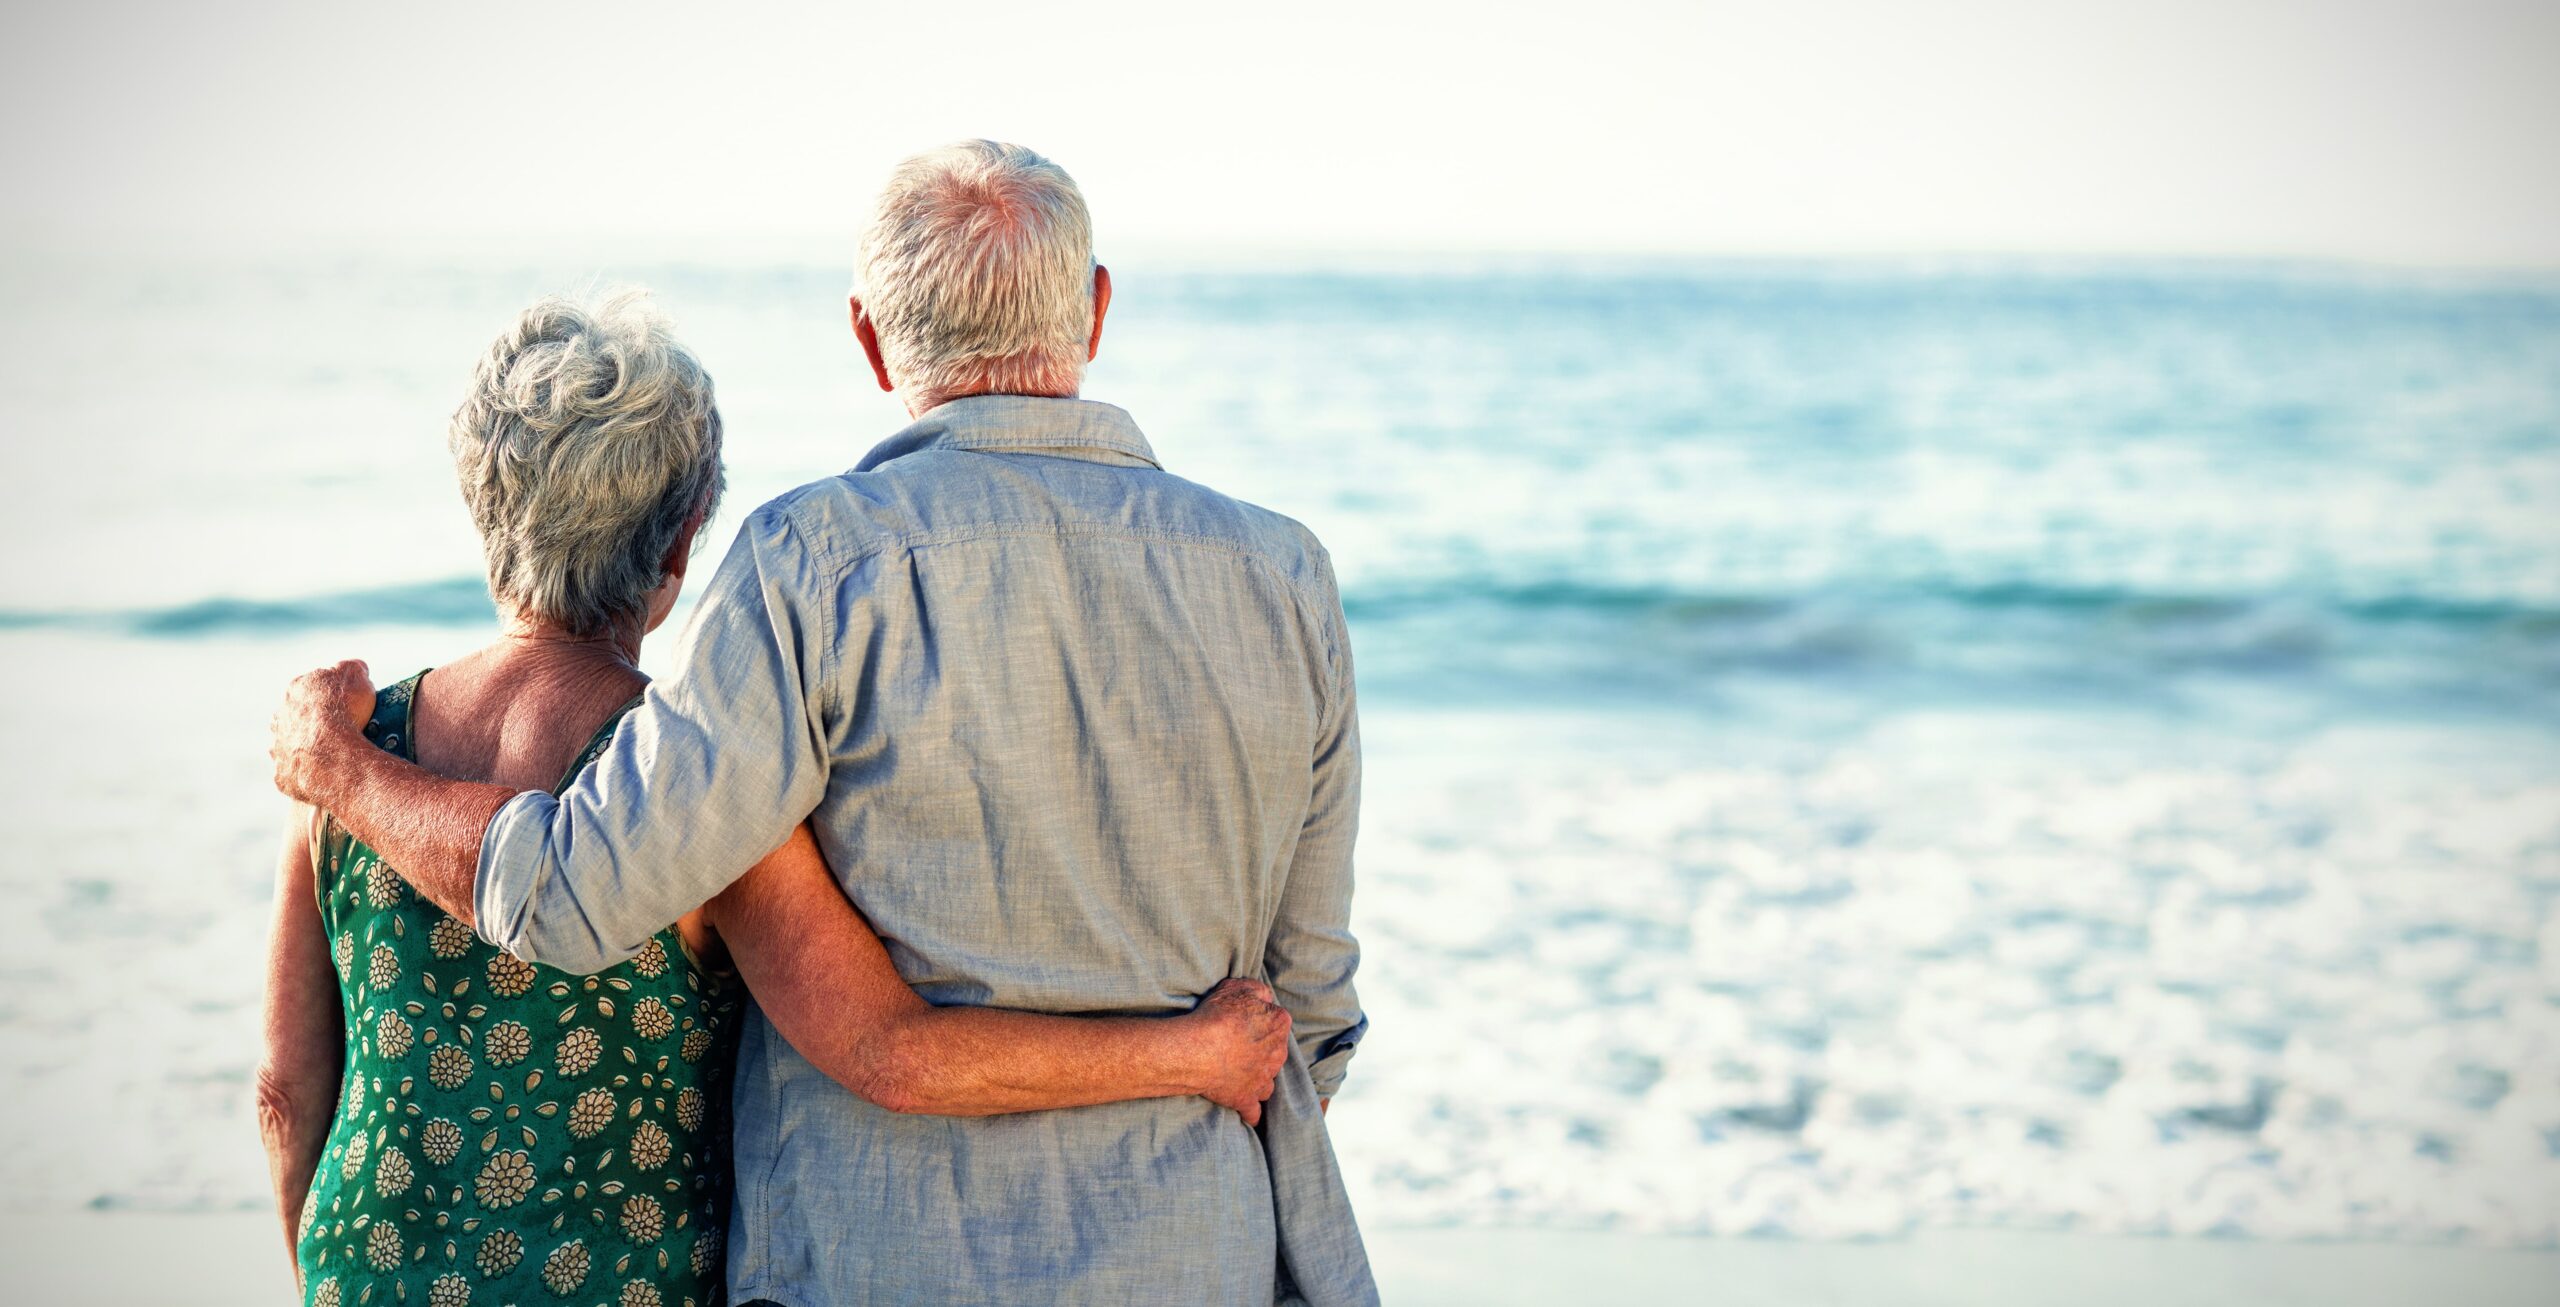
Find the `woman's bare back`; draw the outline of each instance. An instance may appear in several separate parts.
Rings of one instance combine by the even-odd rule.
[[[505,638],[434,670],[420,685],[414,710],[413,744],[419,764],[441,775],[520,789],[547,790],[555,786],[601,725],[617,710],[641,692],[647,680],[613,643]]]

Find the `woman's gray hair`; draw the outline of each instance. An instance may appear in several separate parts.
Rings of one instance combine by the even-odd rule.
[[[1089,354],[1094,270],[1090,217],[1077,184],[1062,168],[1026,147],[979,139],[953,144],[909,158],[894,169],[861,245],[856,290],[876,329],[891,380],[902,392],[930,401],[979,392],[1064,395],[1076,392]]]
[[[483,357],[448,433],[460,485],[482,539],[491,592],[498,601],[559,624],[577,636],[598,635],[645,610],[648,595],[665,579],[665,560],[688,521],[712,515],[723,484],[722,429],[711,377],[642,292],[628,290],[590,304],[549,297],[524,310]]]

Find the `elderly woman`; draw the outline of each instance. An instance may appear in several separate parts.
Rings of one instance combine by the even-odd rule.
[[[662,930],[636,958],[595,975],[568,975],[503,954],[413,892],[379,857],[320,813],[303,811],[288,825],[274,914],[259,1112],[281,1213],[308,1304],[433,1307],[562,1300],[670,1307],[720,1302],[729,1181],[724,1090],[745,990],[803,1055],[854,1092],[893,1110],[969,1116],[1198,1093],[1252,1116],[1286,1052],[1289,1021],[1258,984],[1228,981],[1191,1014],[1168,1019],[1080,1019],[927,1004],[902,982],[881,942],[842,894],[805,829],[715,901]],[[564,785],[608,740],[642,691],[638,646],[674,607],[696,536],[721,492],[721,427],[710,378],[643,299],[627,295],[591,308],[553,299],[525,311],[484,357],[450,432],[462,488],[482,537],[502,630],[494,643],[379,692],[366,733],[380,747],[448,775],[528,788]]]

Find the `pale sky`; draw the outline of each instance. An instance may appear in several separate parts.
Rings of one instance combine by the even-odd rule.
[[[2560,268],[2560,4],[2541,0],[2192,0],[1706,5],[1577,0],[1523,7],[1484,3],[1303,6],[1040,2],[791,7],[517,2],[417,5],[12,5],[0,23],[0,232],[16,243],[268,249],[613,248],[619,257],[713,258],[744,250],[842,260],[865,204],[896,157],[951,138],[987,135],[1029,143],[1077,174],[1095,208],[1100,245],[1243,251],[2239,256]]]

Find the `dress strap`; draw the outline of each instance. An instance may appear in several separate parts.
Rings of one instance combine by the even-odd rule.
[[[411,726],[416,696],[428,669],[377,692],[373,714],[363,730],[366,738],[385,750],[405,760],[414,761],[416,756]]]
[[[645,693],[635,696],[613,712],[599,727],[587,744],[573,760],[560,780],[551,790],[555,796],[565,791],[590,764],[605,751],[623,720],[645,700]]]
[[[424,677],[433,669],[424,669],[404,680],[377,691],[373,712],[362,732],[369,741],[403,759],[415,761],[412,725],[416,697]],[[352,837],[326,811],[314,811],[308,845],[313,863],[315,891],[322,901],[324,923],[328,918],[326,906],[332,886],[331,871]]]

